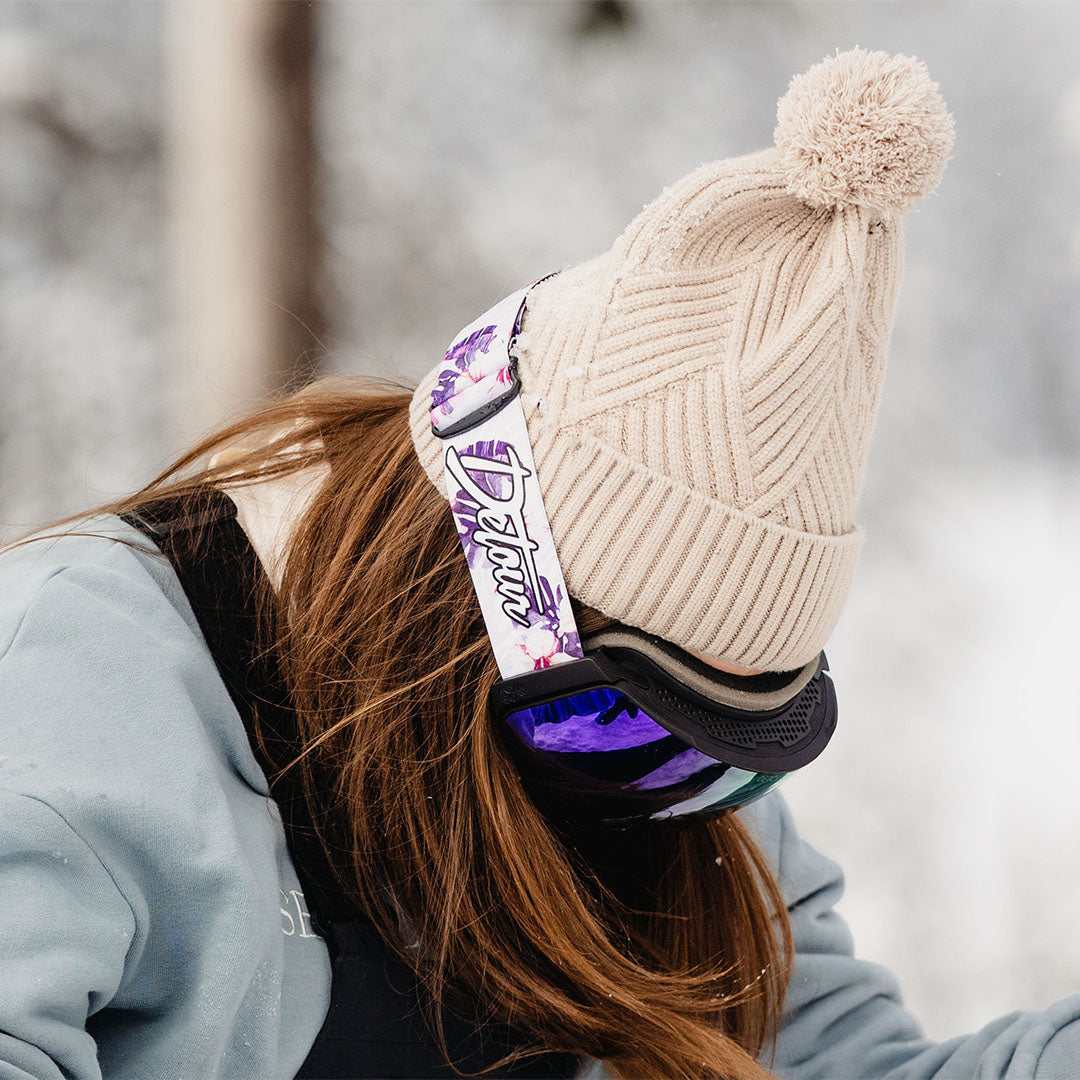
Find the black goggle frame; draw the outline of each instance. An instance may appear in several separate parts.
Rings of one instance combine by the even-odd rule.
[[[504,720],[515,711],[547,704],[587,690],[610,688],[622,694],[654,721],[705,755],[743,770],[767,773],[787,773],[805,766],[822,752],[835,731],[837,710],[835,691],[824,652],[819,656],[815,672],[790,700],[763,710],[739,709],[691,686],[668,671],[644,651],[625,644],[591,646],[584,641],[585,657],[496,682],[489,695],[489,707],[494,718]],[[716,686],[720,697],[732,686],[732,677],[717,673]],[[657,641],[632,627],[619,627],[621,633]],[[695,659],[695,670],[701,672],[703,665]]]

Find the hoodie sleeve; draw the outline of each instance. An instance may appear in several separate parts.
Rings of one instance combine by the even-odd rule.
[[[34,797],[0,790],[0,1069],[0,1080],[69,1078],[101,1080],[96,1044],[86,1029],[87,1019],[108,1004],[122,980],[126,957],[136,927],[133,912],[97,856],[54,809]]]
[[[761,1060],[782,1080],[1038,1080],[1075,1080],[1080,1074],[1080,993],[1068,996],[1043,1011],[1014,1012],[994,1020],[977,1031],[937,1043],[926,1038],[918,1021],[904,1008],[897,979],[884,967],[855,958],[850,930],[833,908],[843,893],[844,877],[840,867],[799,838],[785,802],[777,795],[771,817],[763,819],[762,850],[777,852],[778,879],[788,903],[796,953],[780,1034],[771,1063],[767,1049]]]

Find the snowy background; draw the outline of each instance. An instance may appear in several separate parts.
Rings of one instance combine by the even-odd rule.
[[[537,3],[396,3],[325,3],[319,8],[318,143],[324,184],[317,214],[325,246],[323,370],[420,376],[462,323],[526,280],[605,250],[640,206],[701,161],[754,150],[770,142],[775,104],[791,77],[839,46],[910,52],[926,60],[957,120],[957,149],[939,192],[906,218],[907,270],[860,518],[870,535],[848,607],[827,651],[841,700],[840,729],[826,756],[785,787],[804,835],[844,865],[850,885],[842,906],[861,954],[897,971],[911,1006],[935,1038],[961,1033],[1015,1008],[1040,1008],[1080,987],[1080,797],[1078,793],[1080,536],[1080,5],[1069,3]],[[0,523],[8,530],[78,509],[146,481],[186,440],[183,397],[167,391],[178,369],[205,361],[177,327],[169,223],[167,8],[159,3],[0,1]]]

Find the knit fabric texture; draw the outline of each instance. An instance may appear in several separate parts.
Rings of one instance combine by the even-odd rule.
[[[913,58],[857,49],[830,57],[793,80],[778,109],[776,147],[699,167],[646,206],[607,253],[543,281],[530,295],[517,351],[525,414],[540,486],[570,594],[614,618],[718,659],[764,670],[794,670],[818,655],[834,627],[850,586],[863,539],[854,515],[879,398],[902,267],[901,213],[937,184],[952,145],[952,120],[924,66]],[[430,432],[428,413],[437,368],[423,378],[412,399],[411,424],[416,452],[433,483],[446,495],[439,441]]]

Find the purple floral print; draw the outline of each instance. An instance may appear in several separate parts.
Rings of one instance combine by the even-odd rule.
[[[493,372],[473,370],[474,362],[479,354],[487,354],[498,327],[490,324],[474,332],[453,346],[445,355],[437,387],[432,391],[431,410],[442,409],[444,416],[454,412],[451,400],[469,386],[474,385]]]

